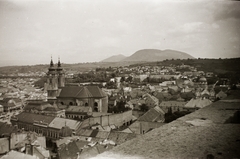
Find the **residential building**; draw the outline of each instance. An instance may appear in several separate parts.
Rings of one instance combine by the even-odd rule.
[[[21,99],[17,98],[4,98],[0,101],[0,105],[2,105],[5,112],[9,112],[9,111],[21,109],[23,107],[23,103],[22,103]]]
[[[58,108],[56,104],[54,104],[52,105],[45,101],[41,100],[29,100],[28,99],[27,104],[24,108],[24,111],[27,112],[39,114],[48,115],[58,117],[65,117],[65,110],[62,110]]]
[[[148,93],[147,93],[143,95],[143,97],[147,106],[150,108],[152,108],[158,105],[159,103],[159,99],[153,96]]]
[[[227,95],[226,93],[225,93],[221,90],[216,96],[217,99],[222,99],[228,96]]]
[[[152,108],[145,113],[145,114],[141,116],[132,124],[129,127],[131,130],[132,131],[137,134],[142,134],[146,133],[151,130],[155,128],[157,128],[163,125],[164,125],[165,116],[165,112],[158,106],[154,106],[156,107]]]
[[[40,134],[44,134],[42,135],[47,137],[45,138],[52,139],[57,139],[61,137],[67,136],[71,136],[72,134],[76,133],[80,130],[81,122],[75,120],[67,119],[51,116],[44,115],[31,113],[25,112],[23,112],[15,116],[12,116],[11,121],[13,125],[17,125],[19,129],[23,129],[27,131],[33,131]]]
[[[209,105],[213,102],[208,99],[204,98],[193,98],[187,103],[186,104],[183,109],[189,111],[194,111],[200,109]]]
[[[91,116],[92,116],[92,107],[88,106],[69,106],[65,111],[66,117],[69,118],[77,120],[83,120]]]
[[[162,110],[164,110],[165,113],[171,113],[169,112],[173,113],[177,111],[182,111],[184,106],[185,106],[187,102],[181,101],[162,101],[159,106]]]

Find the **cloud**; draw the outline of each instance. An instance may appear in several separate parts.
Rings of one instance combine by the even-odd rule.
[[[214,23],[212,25],[213,28],[218,29],[220,26],[218,24]]]
[[[216,12],[214,17],[216,21],[220,20],[233,19],[240,19],[240,3],[238,2],[234,3],[228,2],[224,2],[226,3],[222,3],[222,6],[221,4],[217,10],[216,8]]]
[[[99,48],[104,47],[119,47],[120,45],[120,40],[116,37],[103,37],[101,38],[95,42],[94,43],[94,47],[99,47],[97,48],[101,47]]]

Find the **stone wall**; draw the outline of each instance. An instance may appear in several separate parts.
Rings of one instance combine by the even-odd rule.
[[[84,127],[91,126],[96,124],[100,124],[102,126],[106,126],[110,125],[121,126],[126,123],[130,123],[132,120],[132,110],[126,112],[115,114],[107,115],[96,117],[92,117],[88,119],[84,120],[81,126],[82,128]]]

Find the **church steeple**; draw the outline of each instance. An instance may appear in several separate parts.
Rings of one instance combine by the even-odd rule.
[[[50,67],[54,67],[53,60],[52,61],[52,57],[51,55]]]
[[[59,56],[58,59],[58,67],[61,67],[60,58]]]

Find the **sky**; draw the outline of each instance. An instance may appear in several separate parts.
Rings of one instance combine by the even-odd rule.
[[[203,1],[175,0],[173,1],[141,0],[49,0],[0,0],[0,66],[21,65],[49,64],[51,57],[56,64],[59,56],[62,63],[98,62],[113,55],[124,54],[122,55],[129,56],[141,49],[169,49],[181,51],[189,54],[197,58],[225,58],[240,57],[240,2],[234,1]]]

